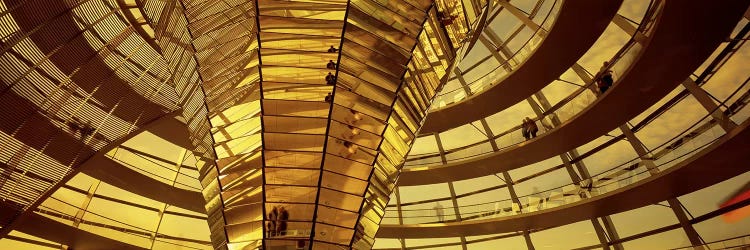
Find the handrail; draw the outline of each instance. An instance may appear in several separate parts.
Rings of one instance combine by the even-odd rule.
[[[555,21],[549,18],[553,16],[553,11],[556,6],[558,11],[561,1],[555,0],[552,6],[537,30],[529,36],[525,43],[503,62],[499,63],[494,69],[488,70],[485,74],[466,84],[466,87],[472,88],[470,86],[476,85],[479,81],[488,77],[495,72],[501,67],[505,67],[506,66],[511,67],[511,63],[515,62],[517,64],[521,62],[517,62],[524,59],[518,58],[523,50],[531,51],[534,49],[530,46],[537,45],[541,45],[541,43],[531,44],[532,39],[537,38],[537,34],[544,32],[548,32],[549,26],[546,30],[544,26]],[[439,105],[443,96],[456,92],[463,89],[463,87],[458,87],[452,90],[442,91],[437,94],[434,101],[437,104],[431,109],[438,109],[452,103],[460,102],[465,99],[466,95],[460,100],[456,100],[452,102],[447,102],[443,105]],[[483,87],[491,86],[499,82],[495,82]],[[502,10],[501,6],[497,5],[499,9]],[[500,79],[500,74],[495,78]],[[466,52],[467,54],[471,52],[471,50]],[[547,22],[548,20],[552,20],[551,22]],[[493,49],[497,50],[500,48],[495,48]],[[543,38],[545,36],[539,36]],[[450,79],[448,80],[456,79],[455,78]],[[507,45],[508,41],[505,42]],[[470,72],[468,71],[463,74]]]
[[[541,117],[536,117],[532,119],[534,122],[538,121],[544,125],[548,123],[545,118],[553,119],[561,117],[560,113],[567,111],[572,108],[571,105],[576,105],[575,101],[585,101],[591,96],[586,96],[592,92],[586,91],[597,83],[593,80],[582,87],[578,89],[547,110],[543,112]],[[418,154],[412,155],[407,161],[406,166],[422,166],[437,163],[443,164],[441,162],[434,162],[410,164],[408,163],[419,160],[432,157],[440,156],[440,152],[431,152],[433,153]],[[519,137],[510,139],[516,139],[514,143],[500,147],[495,151],[490,151],[484,152],[453,159],[465,159],[496,152],[523,142],[525,142]],[[622,48],[620,52],[617,53],[612,61],[611,68],[637,43],[631,39],[631,43]],[[491,140],[496,140],[507,135],[516,135],[523,128],[520,124],[494,136]],[[446,151],[445,155],[453,153],[489,142],[489,139]],[[575,114],[566,114],[567,118],[571,117]],[[586,107],[579,107],[579,112]],[[595,79],[599,74],[592,78]]]
[[[576,90],[553,106],[542,113],[541,117],[535,117],[532,120],[541,122],[548,130],[553,127],[545,125],[550,123],[543,120],[547,118],[551,119],[555,118],[560,118],[563,114],[568,118],[573,116],[578,112],[584,110],[587,106],[574,107],[578,103],[573,103],[574,99],[580,102],[591,102],[589,93],[586,90],[593,87],[602,72],[599,72],[592,77],[592,81],[588,83],[584,86]],[[510,134],[513,142],[507,145],[499,147],[496,151],[486,151],[454,158],[448,161],[462,160],[499,151],[523,142],[525,140],[518,135],[518,131],[522,128],[520,124],[496,135],[490,140],[496,140]],[[635,40],[635,37],[631,37],[629,41],[615,54],[611,60],[607,70],[621,66],[618,63],[630,53],[632,48],[636,47],[640,48],[639,42]],[[421,162],[413,163],[427,158],[438,157],[442,154],[439,152],[426,153],[410,155],[406,162],[405,166],[429,166],[443,164],[439,161]],[[651,13],[651,16],[645,16],[644,19],[648,17],[648,21],[644,22],[638,27],[638,32],[645,33],[652,31],[653,24],[657,16],[660,5],[650,5],[647,14]],[[444,151],[444,155],[448,156],[449,154],[459,152],[483,144],[488,143],[490,139],[487,139],[467,145]],[[513,138],[514,133],[516,138]]]
[[[476,79],[471,82],[465,85],[470,88],[475,85],[479,81],[487,77],[500,68],[504,66],[508,66],[509,61],[515,61],[517,56],[529,43],[535,36],[539,30],[537,30],[527,42],[518,50],[510,57],[504,62],[500,63],[498,66]],[[653,5],[653,1],[650,1],[648,6],[647,11],[644,15],[641,25],[638,27],[637,31],[646,32],[652,27],[649,25],[654,23],[652,22],[644,22],[643,20],[650,17],[654,13],[652,13],[656,8],[651,8]],[[449,93],[458,91],[463,90],[462,86],[457,88],[446,92],[439,93],[438,96],[439,97],[449,94]],[[460,100],[456,100],[451,102],[447,102],[443,105],[437,108],[438,109],[449,104],[459,102],[464,100],[470,95],[466,95]],[[502,79],[499,78],[503,75],[498,75],[496,81],[480,88],[485,88],[499,83]],[[549,23],[545,23],[547,18],[546,18],[540,26],[540,30],[549,31],[542,26]],[[650,24],[646,26],[643,26],[643,24]],[[507,74],[511,73],[511,71],[508,71]],[[456,78],[454,76],[451,80]],[[552,9],[556,6],[554,6],[550,9]]]
[[[608,141],[603,143],[587,152],[582,154],[575,158],[571,159],[570,163],[575,163],[580,161],[608,146],[613,144],[625,138],[625,136],[621,134],[621,135],[614,137]],[[745,107],[750,99],[750,90],[738,98],[724,113],[730,117]],[[653,115],[654,115],[653,119],[647,119],[634,126],[633,131],[634,132],[638,131],[644,124],[650,123],[650,121],[659,117],[663,112],[659,111],[663,108],[672,108],[676,103],[668,102],[658,110],[654,111]],[[520,183],[532,178],[564,167],[564,164],[560,164],[555,166],[523,178],[515,180],[514,183]],[[481,189],[463,194],[457,195],[458,198],[506,187],[508,185],[503,184]],[[445,200],[450,200],[450,196],[443,198],[439,198],[401,204],[402,207],[412,205],[427,203]],[[390,208],[396,205],[389,205]],[[677,142],[683,142],[685,141],[679,140]]]
[[[596,177],[604,176],[618,170],[623,172],[614,176],[619,176],[623,173],[633,171],[645,160],[653,161],[658,160],[667,155],[660,153],[667,150],[672,152],[676,148],[686,145],[686,143],[680,143],[675,147],[676,142],[682,140],[685,136],[698,137],[693,132],[694,128],[701,124],[708,124],[714,126],[717,124],[712,117],[713,113],[721,110],[721,106],[734,97],[741,90],[750,83],[750,77],[713,110],[707,113],[703,118],[684,130],[679,134],[646,152],[660,157],[653,159],[642,159],[638,157],[592,176],[582,181],[583,185],[577,185],[573,183],[549,189],[539,192],[519,197],[519,200],[523,198],[533,198],[548,197],[543,201],[550,201],[551,195],[542,195],[557,190],[563,190],[558,198],[579,194],[585,188],[584,193],[591,195],[598,195],[602,193],[593,192],[594,188],[600,189],[620,182],[625,179],[619,179],[615,180],[608,175],[595,181]],[[524,207],[530,212],[536,211],[536,209],[529,209],[529,203],[523,204],[518,204],[509,199],[492,201],[462,206],[458,206],[458,208],[475,207],[484,205],[511,202],[509,203],[518,205],[518,207],[504,207],[501,211],[515,211],[522,214]],[[669,167],[677,160],[693,154],[723,137],[722,135],[689,151],[662,163],[658,164],[656,168]],[[462,215],[469,214],[481,214],[471,219],[498,214],[498,210],[487,210],[475,212],[463,213],[458,213]],[[578,186],[574,194],[569,194],[565,192],[566,187],[572,186]],[[640,175],[649,173],[649,169],[647,169],[628,177],[646,178]],[[421,211],[436,210],[433,208],[427,209],[400,209],[401,213],[405,211]],[[410,218],[433,217],[435,216],[413,216],[407,217],[401,216],[400,218]],[[598,181],[606,184],[599,186],[593,186]],[[633,184],[631,180],[623,186]],[[604,192],[612,191],[618,188],[607,190],[605,188]],[[383,218],[399,218],[397,217],[387,216]],[[454,209],[457,207],[449,207],[445,210]],[[632,169],[626,169],[632,166],[637,166]],[[706,129],[702,132],[707,132],[710,130]],[[541,202],[537,204],[541,207]],[[455,221],[464,221],[465,219]],[[619,169],[624,166],[625,168]]]
[[[733,249],[740,248],[744,249],[744,247],[750,247],[750,234],[746,234],[746,235],[729,238],[727,239],[710,242],[700,245],[691,246],[687,247],[674,248],[670,250],[691,250],[701,246],[707,247],[709,249]],[[728,247],[727,244],[731,244]],[[722,244],[718,246],[718,244]]]
[[[181,182],[177,180],[171,180],[165,177],[159,175],[148,170],[112,156],[112,157],[107,156],[107,158],[121,164],[125,167],[133,169],[145,176],[148,176],[153,179],[159,181],[159,179],[167,181],[166,183],[170,182],[174,182],[174,186],[173,184],[172,187],[179,188],[187,190],[191,190],[194,192],[201,192],[202,190],[201,188],[197,188],[193,187],[188,184]],[[192,179],[197,180],[196,178],[186,175],[187,174],[177,172],[176,174],[186,176]],[[187,187],[189,189],[182,188],[179,186]],[[169,169],[174,172],[177,171]]]
[[[676,229],[681,227],[680,223],[676,223],[629,236],[609,241],[609,245],[618,244],[638,239]],[[729,206],[717,209],[713,211],[689,220],[690,224],[694,225],[699,223],[716,217],[728,212],[741,208],[750,204],[750,200],[746,200]],[[503,238],[518,237],[524,234],[520,232],[515,232],[517,233],[504,234],[500,236],[496,236],[472,240],[466,242],[469,244],[488,241]],[[460,242],[455,242],[457,243],[445,244],[426,245],[417,247],[410,247],[414,249],[424,249],[436,247],[442,247],[462,244]],[[723,240],[715,241],[704,244],[703,246],[707,245],[715,249],[711,244],[719,243],[738,239],[750,236],[750,235],[744,235],[730,238]],[[575,249],[597,249],[601,248],[601,245],[598,244],[587,247],[577,248]],[[550,228],[540,228],[528,230],[529,233],[532,233],[545,230]],[[683,250],[694,249],[692,245],[688,247],[684,247],[671,249],[672,250]],[[381,248],[384,250],[388,248]]]
[[[81,223],[90,224],[93,226],[103,227],[118,231],[146,239],[150,239],[150,235],[158,235],[165,236],[154,231],[114,219],[86,209],[82,209],[87,215],[91,215],[102,218],[106,221],[111,221],[117,224],[120,224],[126,227],[106,224],[99,222],[88,222],[82,218],[79,219],[55,208],[49,207],[45,205],[40,205],[40,207],[36,209],[36,212],[40,214],[45,214],[63,219],[69,219],[73,221],[78,221]],[[69,203],[51,196],[50,198],[62,204],[78,210],[82,208],[80,208]],[[192,239],[173,237],[176,239],[202,244],[208,244],[211,242],[205,242]],[[155,238],[154,240],[169,244],[196,249],[196,248],[172,242],[159,240]],[[138,230],[143,230],[139,232]],[[95,234],[94,232],[90,232]]]
[[[633,125],[632,130],[634,132],[638,131],[648,124],[682,100],[689,94],[687,90],[684,90],[668,101],[661,107],[654,111],[649,115],[638,123]],[[601,150],[625,138],[624,134],[620,134],[571,160],[571,163],[576,163]],[[723,112],[725,115],[732,116],[747,105],[747,100],[750,99],[750,91],[741,96]],[[725,53],[728,51],[737,51],[745,42],[734,42],[730,41],[728,46],[724,48],[718,57],[714,59],[714,62],[719,61],[726,62],[729,58],[733,53]],[[471,195],[487,192],[508,186],[505,184],[500,184],[457,195],[456,198],[467,197]],[[563,164],[558,165],[520,179],[516,179],[514,183],[520,183],[538,176],[563,168]],[[704,71],[695,81],[699,86],[706,82],[706,72],[717,72],[717,67],[708,66]],[[414,202],[402,203],[401,206],[408,206],[452,199],[449,197],[444,197]],[[750,24],[747,24],[740,32],[736,34],[734,41],[744,37],[750,32]],[[679,139],[678,142],[684,142]],[[388,207],[393,207],[393,204]]]

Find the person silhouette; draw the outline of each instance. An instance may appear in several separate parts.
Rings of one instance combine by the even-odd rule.
[[[277,230],[276,231],[277,235],[282,236],[286,235],[287,233],[287,223],[289,219],[289,212],[285,209],[284,205],[279,208],[279,213]]]
[[[327,86],[328,85],[335,85],[336,81],[336,78],[330,71],[326,76],[325,78]]]
[[[444,215],[443,206],[438,202],[436,202],[434,207],[432,208],[435,210],[436,216],[438,220],[438,222],[443,222],[444,220]]]
[[[270,212],[268,214],[268,219],[267,217],[268,223],[267,227],[268,231],[269,237],[272,237],[278,235],[277,232],[277,226],[279,214],[279,210],[275,205]]]
[[[597,85],[599,88],[600,93],[603,94],[612,86],[614,81],[612,76],[613,72],[611,69],[608,69],[609,63],[608,61],[604,61],[602,66],[600,70],[601,74],[597,82]]]
[[[333,97],[331,92],[328,92],[324,99],[325,102],[330,103],[333,101]]]

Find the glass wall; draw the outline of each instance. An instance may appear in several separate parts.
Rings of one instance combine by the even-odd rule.
[[[400,186],[398,190],[406,190],[410,193],[421,193],[415,202],[413,197],[401,195],[399,204],[389,204],[385,218],[389,221],[401,224],[448,223],[470,220],[485,221],[495,219],[512,218],[520,213],[532,213],[572,203],[582,204],[588,198],[620,190],[652,175],[651,163],[660,171],[668,170],[723,138],[731,128],[746,121],[746,108],[749,76],[744,67],[749,58],[741,40],[746,39],[747,19],[743,19],[734,30],[732,40],[725,41],[702,66],[695,70],[692,76],[653,106],[634,118],[627,124],[579,147],[575,151],[503,173],[450,183],[455,189],[453,195],[432,187],[437,185]],[[572,230],[590,233],[591,238],[581,245],[569,244],[553,246],[556,248],[594,248],[603,242],[610,245],[620,244],[626,248],[640,249],[668,237],[659,248],[678,248],[694,244],[684,231],[693,229],[698,232],[700,242],[721,245],[743,244],[746,234],[741,232],[744,224],[724,225],[721,217],[701,218],[701,214],[714,212],[726,197],[718,196],[706,199],[692,198],[693,206],[686,197],[708,191],[701,190],[679,198],[676,204],[683,203],[684,208],[672,208],[670,200],[590,221],[577,222],[582,226],[570,226]],[[422,135],[416,142],[426,145],[422,150],[415,144],[415,153],[409,156],[407,167],[439,166],[448,163],[450,167],[461,167],[461,161],[503,149],[503,140],[498,140],[492,146],[486,138],[491,130],[493,136],[513,136],[506,130],[519,128],[503,118],[524,116],[515,109],[534,114],[532,103],[524,102],[480,121],[437,134]],[[524,237],[531,237],[534,247],[551,246],[542,237],[534,238],[535,232],[523,232],[513,237],[483,236],[490,242],[505,240],[508,244],[522,248],[526,247]],[[624,5],[619,14],[632,22],[633,13],[645,14],[647,9]],[[639,46],[636,41],[630,41],[619,55],[626,64],[632,63],[635,57],[627,52]],[[557,97],[560,107],[591,104]],[[683,229],[677,216],[684,212],[692,225]],[[564,121],[576,113],[557,112],[555,118]],[[601,38],[602,44],[617,44],[618,35],[610,35],[612,40]],[[589,58],[579,61],[579,65],[601,66]],[[571,76],[579,76],[572,67],[557,83]],[[584,86],[573,88],[574,94],[588,93]],[[706,232],[721,227],[727,227],[716,235]],[[477,243],[457,241],[453,244],[471,246]],[[543,99],[535,95],[534,102],[543,103]],[[690,82],[700,86],[699,91],[690,86]],[[746,183],[735,181],[734,189]],[[429,191],[436,190],[435,195],[423,196]],[[402,248],[399,244],[382,248]],[[622,27],[611,25],[609,29],[617,30]],[[569,85],[578,84],[573,80],[567,80]],[[730,120],[731,125],[726,125],[722,120]],[[624,67],[614,72],[626,72]],[[539,131],[544,132],[544,121]],[[697,205],[698,212],[690,210]],[[553,118],[546,122],[553,125]],[[700,100],[708,97],[710,101]]]

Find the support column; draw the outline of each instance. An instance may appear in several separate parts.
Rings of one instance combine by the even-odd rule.
[[[394,193],[396,197],[396,204],[398,217],[398,221],[399,225],[403,225],[403,216],[401,206],[400,191],[399,193],[400,188],[401,187],[397,186],[394,189]]]
[[[651,175],[658,173],[659,171],[653,162],[653,157],[648,152],[648,151],[639,139],[634,134],[627,124],[620,125],[620,129],[639,156],[643,164],[649,171]],[[677,217],[683,229],[691,242],[692,245],[701,245],[702,243],[699,234],[695,230],[684,212],[681,208],[680,202],[675,198],[673,198],[668,200],[670,207]],[[574,65],[573,69],[584,81],[588,82],[592,80],[592,77],[585,72],[581,66],[575,67]],[[613,226],[609,225],[605,225],[605,227],[610,228],[616,233]],[[616,244],[616,249],[621,248],[621,244]],[[611,223],[611,220],[607,217],[606,223]],[[703,247],[696,247],[696,249],[703,249]],[[596,90],[592,90],[595,94]]]
[[[616,15],[615,15],[612,21],[614,23],[620,28],[632,37],[639,43],[642,44],[646,41],[647,37],[643,34],[639,32],[637,27],[625,17],[619,14],[618,14]]]
[[[608,240],[604,231],[601,225],[596,218],[595,218],[590,219],[590,220],[594,228],[598,238],[600,242],[600,246],[604,249],[609,250],[610,248],[608,244]]]
[[[695,249],[705,249],[701,246],[703,243],[699,235],[690,222],[681,204],[677,198],[672,198],[667,200],[669,206],[678,219],[680,224],[687,236],[693,246],[696,246]],[[653,175],[657,174],[659,170],[655,165],[653,161],[653,157],[649,154],[646,148],[627,125],[621,125],[620,129],[630,143],[641,159],[644,166],[648,169],[650,174]]]
[[[492,148],[493,152],[495,152],[499,150],[499,148],[495,140],[494,139],[494,134],[488,124],[485,118],[480,119],[481,126],[482,125],[489,142]]]
[[[610,216],[602,216],[604,217],[600,217],[604,225],[606,231],[607,231],[611,241],[620,239],[619,235],[616,230]],[[613,246],[615,250],[622,250],[624,249],[621,243],[617,243],[613,245]]]
[[[684,80],[682,84],[694,98],[709,112],[711,112],[711,115],[726,132],[730,131],[738,125],[718,108],[718,106],[712,99],[707,92],[695,83],[692,79],[688,78],[685,82]]]
[[[501,0],[497,2],[512,14],[518,18],[520,20],[528,27],[532,29],[533,31],[537,32],[543,37],[547,35],[547,31],[541,30],[541,27],[537,24],[532,21],[527,15],[514,6],[509,2],[506,0]]]
[[[571,164],[571,160],[578,158],[580,156],[576,149],[574,149],[566,153],[559,155],[571,179],[575,184],[580,186],[582,180],[589,180],[593,182],[586,166],[581,160]],[[605,231],[596,219],[591,219],[592,225],[593,225],[602,245],[605,249],[609,249],[609,248],[606,236],[608,232],[612,239],[619,239],[613,225],[611,223],[609,216],[602,217],[606,229],[612,229]],[[539,101],[538,105],[530,96],[527,100],[531,105],[537,115],[540,116],[543,114],[543,110],[549,110],[551,105],[545,95],[541,91],[535,94],[535,96]],[[560,126],[561,122],[557,116],[550,116],[554,127]],[[622,245],[618,243],[613,247],[617,250],[622,250]],[[573,165],[575,165],[578,173],[573,169]]]
[[[456,217],[456,221],[462,221],[462,216],[461,216],[457,201],[456,196],[455,190],[452,182],[448,182],[449,192],[450,190],[451,199]],[[467,250],[467,244],[466,237],[464,236],[460,236],[461,245],[463,250]]]
[[[513,57],[513,55],[507,47],[505,42],[501,39],[492,31],[490,27],[484,28],[490,32],[486,32],[482,33],[487,36],[491,41],[491,42],[497,45],[497,48],[496,52],[501,52],[505,59],[497,62],[501,63],[503,68],[508,71],[512,71],[512,67],[505,61],[511,61],[517,63]],[[511,41],[523,28],[518,28],[509,38]]]
[[[571,67],[576,74],[580,78],[586,83],[587,88],[591,91],[596,95],[598,95],[598,91],[597,87],[593,84],[587,84],[592,82],[593,80],[592,76],[580,65],[576,63]]]
[[[578,154],[576,149],[574,149],[569,152],[559,155],[564,164],[572,180],[575,184],[579,184],[581,180],[591,178],[583,162],[576,162],[575,164],[580,174],[579,176],[572,167],[571,160],[577,158]],[[538,117],[542,117],[545,110],[552,108],[545,96],[540,91],[534,95],[540,100],[538,104],[532,97],[527,98],[527,103],[528,101],[537,116]],[[552,127],[558,127],[561,123],[558,117],[552,115]],[[542,120],[540,118],[540,123]]]
[[[442,142],[440,138],[439,133],[435,133],[432,135],[434,135],[439,152],[439,154],[441,159],[441,163],[443,164],[447,164],[447,159],[445,155],[445,151],[442,145]]]
[[[76,214],[73,220],[73,227],[79,228],[78,227],[83,219],[83,217],[87,211],[87,209],[101,182],[101,181],[97,180],[89,187],[86,198],[83,202],[81,206],[76,213]]]
[[[473,95],[473,93],[465,80],[461,71],[458,67],[454,67],[454,73],[457,79],[461,85],[467,96],[467,97]]]
[[[102,181],[96,180],[88,189],[86,198],[78,209],[75,216],[72,221],[72,227],[78,228],[81,222],[83,217],[87,211],[87,209],[101,182]],[[60,245],[60,249],[65,250],[72,249],[69,245]]]
[[[452,204],[454,209],[454,213],[456,217],[456,221],[462,221],[462,219],[456,198],[456,194],[452,182],[448,182],[448,185],[451,197]],[[447,165],[447,160],[445,156],[445,152],[441,141],[438,133],[434,133],[435,139],[436,139],[442,163]],[[464,236],[460,236],[461,244],[463,249],[466,250],[466,240]]]
[[[495,48],[496,47],[500,48],[499,47],[503,45],[499,44],[494,44],[485,37],[486,33],[483,32],[479,37],[480,42],[489,50],[492,55],[496,60],[497,61],[501,63],[505,61],[505,60],[499,53]]]
[[[502,172],[504,180],[505,181],[508,188],[509,193],[513,202],[518,205],[519,209],[519,211],[523,209],[523,206],[521,202],[514,189],[513,184],[511,177],[507,171],[503,172]],[[528,230],[524,230],[526,231],[523,231],[523,235],[529,250],[533,250],[535,249],[533,245],[533,243],[530,237],[530,233]]]
[[[397,203],[396,204],[397,208],[398,220],[399,225],[403,225],[403,216],[401,208],[401,206],[400,191],[399,193],[400,187],[398,186],[397,185],[394,189],[395,194]],[[401,249],[406,249],[405,242],[406,241],[402,238],[400,238],[399,241],[401,245]]]
[[[151,240],[151,248],[153,249],[160,226],[163,220],[163,215],[169,204],[164,203],[159,209],[158,214],[159,219],[158,219],[154,228],[154,232],[151,236],[150,240]],[[174,175],[170,181],[170,186],[174,187],[175,185],[185,158],[187,151],[188,150],[183,148],[177,159],[175,163],[176,170]]]

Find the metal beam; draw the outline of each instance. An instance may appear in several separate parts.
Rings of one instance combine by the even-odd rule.
[[[707,92],[695,83],[692,79],[689,78],[681,83],[690,93],[701,105],[706,111],[711,112],[710,114],[726,132],[730,131],[736,127],[737,127],[737,124],[729,118],[729,116],[722,112],[718,105],[714,102]]]
[[[532,31],[537,32],[543,37],[547,35],[547,31],[543,30],[540,25],[537,24],[532,20],[524,13],[516,7],[506,0],[501,0],[497,2],[520,20],[528,27],[532,29]]]
[[[641,44],[643,44],[647,41],[647,37],[643,34],[640,32],[638,32],[638,27],[637,27],[627,19],[623,16],[619,14],[616,14],[611,22],[615,23],[615,24],[629,35],[636,41]]]
[[[576,148],[563,154],[559,155],[573,183],[580,186],[582,180],[590,180],[591,177],[586,166],[583,161],[576,161],[575,163],[571,163],[571,159],[578,159],[580,156]],[[526,100],[531,104],[532,108],[538,117],[542,116],[544,110],[551,110],[551,105],[545,95],[540,91],[535,94],[535,97],[539,100],[539,104],[536,103],[533,98],[530,97]],[[607,243],[606,232],[602,227],[595,219],[591,219],[592,224],[604,248],[609,249]],[[613,239],[617,239],[617,234],[612,224],[608,224],[612,220],[607,216],[603,216],[602,218],[606,228],[611,229],[613,233],[609,234]],[[550,116],[553,128],[554,127],[560,126],[562,123],[556,115]],[[614,248],[618,250],[622,248],[621,244],[616,244]],[[578,173],[574,170],[573,165],[575,165]],[[544,120],[540,119],[540,123]]]
[[[145,131],[148,131],[152,129],[157,130],[166,124],[173,124],[168,122],[179,115],[182,111],[182,108],[163,115],[159,118],[144,125],[140,128],[130,133],[123,137],[113,141],[109,144],[101,149],[95,154],[90,157],[79,165],[71,169],[71,171],[51,187],[33,203],[27,207],[24,211],[7,226],[1,229],[0,230],[0,238],[4,237],[12,230],[32,214],[34,210],[57,190],[64,185],[78,173],[79,173],[82,167],[89,163],[88,162],[96,157],[103,157],[106,153],[135,136]],[[173,127],[171,131],[175,131]]]
[[[513,202],[513,203],[517,204],[519,208],[519,212],[523,210],[523,206],[513,186],[513,182],[511,177],[507,171],[506,172],[502,172],[503,178],[507,185],[509,193]],[[528,230],[524,230],[523,233],[524,238],[527,245],[528,250],[533,250],[535,249],[532,241],[530,237],[530,233]]]
[[[644,145],[631,130],[628,125],[621,125],[620,129],[627,139],[627,140],[642,160],[642,164],[648,169],[651,175],[656,175],[659,173],[659,169],[654,165],[653,158]],[[693,246],[699,246],[694,249],[703,249],[702,245],[703,243],[700,236],[689,221],[679,201],[676,197],[667,200],[671,209],[678,219],[682,228]]]

